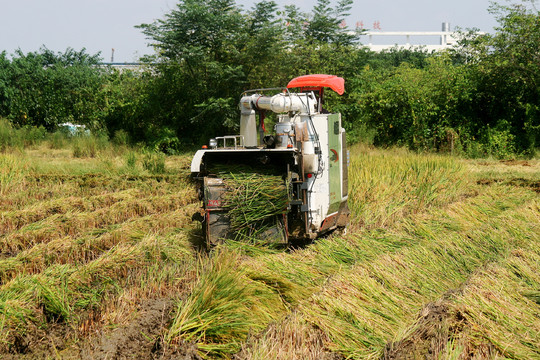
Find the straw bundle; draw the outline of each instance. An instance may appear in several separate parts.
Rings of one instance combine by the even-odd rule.
[[[267,230],[275,226],[278,220],[286,211],[289,200],[288,186],[281,176],[262,172],[254,172],[249,169],[239,168],[226,172],[220,172],[219,175],[226,184],[228,191],[225,196],[225,201],[230,221],[231,230],[236,234],[236,238],[254,237],[258,237]]]

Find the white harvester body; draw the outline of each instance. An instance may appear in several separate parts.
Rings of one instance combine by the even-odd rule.
[[[280,89],[280,93],[269,96],[262,94],[270,89],[245,92],[240,101],[240,135],[218,137],[210,140],[210,148],[197,151],[192,161],[191,168],[192,175],[199,181],[199,195],[204,204],[200,218],[207,242],[211,244],[233,235],[228,232],[227,210],[221,201],[226,190],[222,180],[212,171],[213,166],[240,163],[252,166],[271,166],[283,175],[284,182],[290,187],[290,199],[287,210],[279,220],[282,224],[283,241],[294,239],[311,239],[335,229],[345,227],[348,223],[348,156],[345,133],[341,123],[341,114],[327,114],[322,108],[323,88],[327,86],[341,94],[343,90],[343,79],[327,75],[310,75],[293,79],[287,87],[300,87],[302,92],[293,94],[286,89]],[[278,114],[273,135],[263,136],[265,110]]]

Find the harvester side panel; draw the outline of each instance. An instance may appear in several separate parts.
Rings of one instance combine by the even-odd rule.
[[[342,139],[341,143],[342,147],[341,157],[342,167],[342,200],[346,200],[348,196],[348,176],[349,158],[349,154],[346,143],[346,133],[344,130],[342,133]]]
[[[341,201],[342,169],[341,154],[341,146],[340,142],[341,138],[340,130],[341,130],[340,118],[339,114],[332,114],[328,116],[328,145],[329,165],[328,163],[329,171],[329,204],[328,215],[338,212]]]
[[[322,223],[327,216],[330,203],[329,192],[330,176],[328,169],[329,162],[328,145],[328,114],[318,114],[311,116],[317,135],[319,142],[316,146],[320,146],[321,158],[321,167],[322,171],[307,179],[309,191],[309,208],[310,222],[316,232],[318,231]],[[309,136],[313,139],[316,135],[310,132]]]

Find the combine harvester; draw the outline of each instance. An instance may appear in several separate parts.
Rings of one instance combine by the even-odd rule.
[[[319,74],[298,77],[290,81],[286,88],[260,89],[247,91],[242,94],[239,106],[241,111],[240,126],[240,135],[217,137],[209,141],[209,146],[196,152],[191,164],[191,174],[196,179],[199,198],[204,202],[201,212],[195,214],[193,218],[202,222],[202,228],[207,245],[213,245],[225,239],[236,238],[230,226],[229,210],[226,198],[231,189],[221,174],[223,169],[233,169],[240,165],[254,172],[264,169],[280,175],[287,195],[287,203],[280,214],[275,216],[271,231],[265,231],[265,236],[284,243],[311,240],[335,230],[345,228],[349,220],[347,201],[348,193],[348,155],[345,132],[341,125],[341,113],[329,114],[323,108],[324,88],[328,87],[342,96],[344,92],[344,79],[336,76]],[[264,136],[264,121],[267,110],[278,114],[274,129],[274,135]],[[299,88],[300,92],[290,92],[290,88]]]

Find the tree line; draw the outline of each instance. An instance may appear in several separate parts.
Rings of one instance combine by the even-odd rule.
[[[461,33],[460,45],[450,51],[431,53],[421,49],[410,50],[396,49],[376,54],[358,45],[361,31],[352,31],[344,24],[354,0],[318,0],[310,12],[303,12],[293,4],[280,9],[274,1],[262,0],[246,11],[233,0],[180,0],[174,9],[154,23],[137,25],[155,50],[153,55],[141,59],[144,65],[140,71],[117,71],[100,66],[101,56],[68,49],[63,53],[55,53],[45,48],[25,54],[18,50],[10,56],[0,53],[0,115],[19,127],[34,126],[53,131],[60,123],[71,122],[85,125],[95,131],[112,135],[118,131],[129,134],[132,143],[142,142],[155,149],[171,153],[185,150],[205,143],[209,137],[237,132],[239,119],[237,104],[240,94],[246,89],[284,86],[292,77],[312,73],[326,73],[345,77],[346,93],[341,97],[329,95],[326,106],[330,111],[341,111],[351,142],[364,142],[380,146],[406,146],[412,149],[446,151],[475,157],[486,156],[506,157],[518,155],[533,156],[540,143],[540,16],[533,0],[506,5],[493,4],[490,10],[499,24],[493,34],[479,35],[473,31]]]

